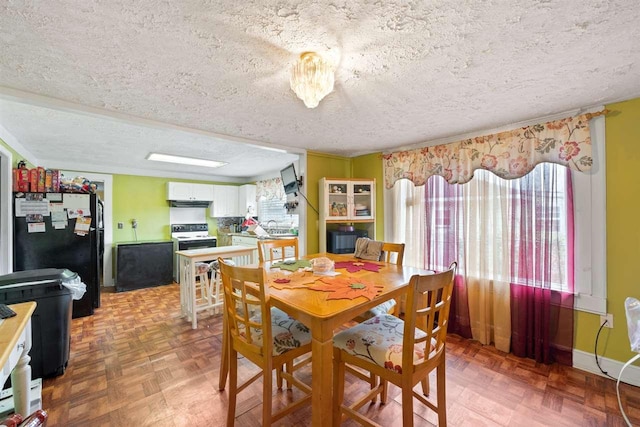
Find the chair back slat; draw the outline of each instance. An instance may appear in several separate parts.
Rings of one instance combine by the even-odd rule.
[[[230,337],[238,346],[259,356],[271,354],[272,333],[271,328],[271,314],[268,308],[269,299],[268,288],[265,284],[265,271],[261,268],[253,268],[228,265],[221,257],[219,262],[224,294],[228,328]]]
[[[295,238],[285,239],[263,240],[258,240],[258,251],[259,261],[263,262],[279,260],[283,260],[286,258],[285,253],[285,248],[293,248],[295,260],[299,258],[298,239],[296,236]]]
[[[400,266],[403,265],[403,261],[405,245],[404,243],[396,243],[384,242],[382,247],[383,255],[383,260],[388,263],[393,263]]]
[[[415,344],[421,345],[424,352],[424,361],[419,364],[413,364],[413,351],[404,351],[403,356],[403,366],[412,366],[416,369],[420,369],[421,365],[427,364],[430,360],[440,356],[444,349],[448,324],[448,319],[457,263],[453,262],[447,271],[430,275],[416,275],[411,278],[407,298],[407,303],[405,313],[405,325],[403,341],[403,349],[413,349]],[[424,335],[420,334],[416,337],[417,330],[422,331]]]

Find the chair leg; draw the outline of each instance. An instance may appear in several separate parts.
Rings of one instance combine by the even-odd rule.
[[[233,427],[235,423],[236,395],[237,397],[237,352],[232,349],[228,352],[229,354],[229,363],[230,367],[229,378],[228,408],[227,423],[227,427]]]
[[[439,366],[436,368],[437,372],[437,393],[438,425],[441,427],[447,426],[446,413],[446,392],[445,369],[445,358],[442,356],[442,360]]]
[[[278,390],[282,389],[283,383],[283,378],[281,374],[284,368],[283,364],[282,366],[279,366],[276,370],[276,381]]]
[[[273,371],[271,363],[266,363],[263,369],[263,395],[262,422],[262,426],[270,426],[272,422],[271,417],[272,419],[272,379]]]
[[[377,377],[371,372],[369,373],[369,377],[370,389],[373,390],[377,385]],[[371,401],[373,403],[375,403],[377,399],[377,395],[374,395]],[[381,381],[383,380],[381,379],[380,379]]]
[[[413,392],[412,387],[410,382],[403,382],[402,387],[402,409],[403,427],[413,427]]]
[[[380,378],[382,389],[380,393],[380,398],[381,404],[386,404],[387,400],[388,383],[387,381]]]
[[[290,361],[286,363],[286,368],[285,366],[286,371],[293,375],[293,361]],[[293,385],[290,381],[286,380],[287,388],[287,390],[292,390]]]
[[[332,414],[333,418],[332,423],[333,426],[338,426],[341,424],[342,416],[341,406],[343,402],[344,396],[345,366],[345,365],[341,358],[341,351],[334,347],[333,368],[333,407]]]
[[[428,379],[428,375],[426,378],[421,381],[421,382],[423,393],[425,396],[429,396],[430,392],[429,377]]]

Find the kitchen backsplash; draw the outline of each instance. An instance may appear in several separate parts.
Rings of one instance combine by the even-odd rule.
[[[241,217],[221,217],[216,219],[218,223],[217,246],[227,246],[231,245],[231,238],[230,233],[240,232],[240,226],[245,218]]]

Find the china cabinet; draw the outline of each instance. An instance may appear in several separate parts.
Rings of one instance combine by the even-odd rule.
[[[322,178],[319,182],[319,193],[320,207],[319,232],[320,252],[325,252],[327,248],[327,232],[334,230],[349,230],[353,228],[365,231],[369,238],[374,238],[375,226],[375,179],[354,179]]]

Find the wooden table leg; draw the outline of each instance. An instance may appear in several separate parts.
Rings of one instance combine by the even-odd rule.
[[[31,359],[28,354],[32,346],[31,331],[31,323],[30,319],[25,329],[26,333],[26,337],[25,344],[18,362],[11,375],[14,397],[13,396],[15,412],[21,414],[26,418],[31,412],[30,403],[31,405],[31,367],[29,363]]]
[[[319,427],[326,425],[328,420],[331,420],[332,402],[332,362],[333,350],[332,333],[328,337],[322,337],[322,327],[312,328],[312,413],[312,426]]]

